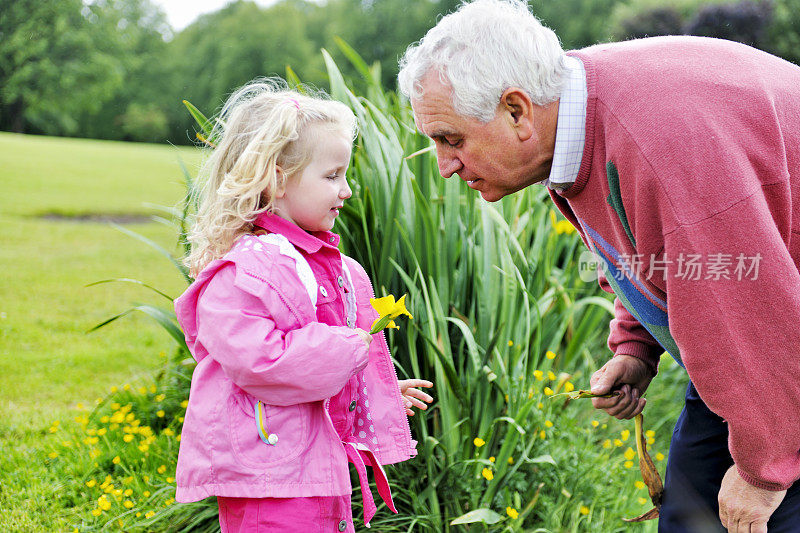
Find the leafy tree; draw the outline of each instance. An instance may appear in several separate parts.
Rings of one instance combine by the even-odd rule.
[[[624,39],[631,39],[656,36],[669,35],[678,35],[683,34],[683,21],[679,12],[673,7],[664,7],[645,11],[636,14],[632,17],[621,22],[621,37]]]
[[[172,89],[173,105],[170,109],[170,122],[180,134],[176,141],[187,140],[186,132],[191,130],[191,123],[180,103],[180,99],[187,99],[202,109],[215,110],[223,103],[225,96],[237,87],[258,76],[285,75],[287,64],[302,74],[303,78],[320,84],[326,79],[315,72],[321,72],[321,58],[314,43],[314,36],[307,33],[306,22],[309,12],[319,7],[300,0],[288,0],[264,9],[249,1],[239,0],[214,13],[204,15],[176,36],[167,48],[171,67],[177,80]]]
[[[773,4],[773,20],[767,29],[767,50],[789,61],[800,64],[800,0],[775,0]]]
[[[0,128],[19,132],[35,132],[76,134],[78,126],[75,116],[82,112],[95,113],[102,104],[123,83],[122,70],[111,54],[107,53],[98,27],[87,17],[87,9],[80,0],[4,0],[0,6]]]
[[[170,97],[176,82],[166,61],[167,45],[164,38],[171,36],[172,31],[163,12],[148,0],[96,0],[88,6],[91,18],[102,33],[105,51],[113,55],[123,74],[125,82],[116,89],[97,111],[82,113],[79,118],[81,136],[115,139],[161,141],[167,136],[168,110],[180,101]],[[139,130],[149,121],[153,129],[149,131]]]
[[[755,2],[748,0],[730,4],[709,5],[701,7],[695,16],[686,26],[685,33],[695,35],[720,38],[739,42],[761,48],[767,44],[765,40],[767,27],[771,21],[772,7],[769,2]]]
[[[534,14],[546,25],[555,31],[565,49],[575,49],[610,40],[613,28],[609,22],[609,14],[619,5],[624,4],[623,0],[531,0],[529,3]]]

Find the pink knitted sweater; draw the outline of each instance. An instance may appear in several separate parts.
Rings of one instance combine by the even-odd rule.
[[[684,366],[706,405],[729,423],[729,448],[742,477],[755,486],[775,490],[785,489],[800,477],[800,67],[735,42],[691,37],[667,37],[596,46],[571,53],[585,62],[588,91],[585,151],[576,183],[564,193],[551,192],[554,202],[576,227],[603,267],[601,285],[618,295],[608,344],[614,353],[640,357],[656,369],[659,354],[666,350]]]

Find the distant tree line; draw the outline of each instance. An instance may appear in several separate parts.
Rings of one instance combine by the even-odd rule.
[[[204,15],[180,32],[174,32],[160,9],[147,0],[0,0],[0,130],[28,133],[184,144],[192,142],[192,122],[180,102],[185,98],[207,112],[213,112],[232,89],[257,76],[286,74],[288,66],[304,81],[323,87],[327,85],[320,48],[326,48],[346,72],[356,76],[333,39],[340,36],[370,64],[379,63],[386,87],[394,87],[398,59],[408,44],[419,39],[442,14],[455,10],[460,0],[329,0],[323,4],[302,0],[283,0],[265,9],[248,0],[236,0],[217,12]],[[670,34],[690,34],[712,36],[743,42],[800,63],[800,0],[674,0],[668,3],[658,0],[530,0],[533,11],[559,35],[565,48],[576,48],[604,41]]]

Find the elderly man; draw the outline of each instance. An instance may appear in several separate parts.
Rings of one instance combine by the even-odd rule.
[[[667,350],[686,369],[691,381],[671,445],[659,531],[687,531],[786,532],[800,532],[800,419],[800,67],[737,43],[693,37],[664,37],[601,45],[565,53],[554,33],[541,25],[520,0],[478,0],[441,19],[401,60],[400,89],[410,99],[418,129],[435,141],[440,172],[446,178],[455,174],[490,202],[539,182],[547,187],[554,203],[579,232],[602,266],[601,286],[617,295],[608,344],[615,356],[591,377],[593,393],[622,392],[618,397],[594,400],[594,405],[619,418],[630,418],[644,409],[642,396],[656,372],[660,354]]]

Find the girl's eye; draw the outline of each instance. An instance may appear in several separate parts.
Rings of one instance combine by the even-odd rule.
[[[331,175],[326,176],[327,179],[334,180],[338,178],[340,176],[336,173]]]

